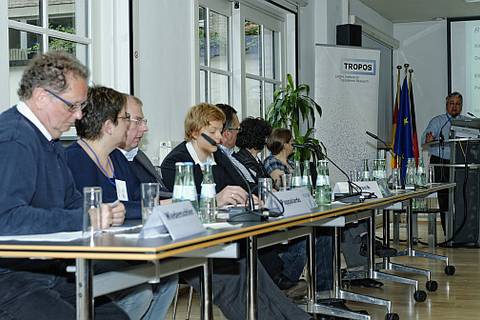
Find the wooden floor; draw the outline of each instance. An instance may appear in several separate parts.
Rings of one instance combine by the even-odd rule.
[[[430,319],[441,320],[452,319],[461,320],[480,319],[480,249],[448,248],[437,248],[436,253],[448,255],[450,259],[450,263],[456,267],[456,273],[452,276],[448,276],[444,273],[445,263],[419,258],[402,257],[396,258],[393,261],[432,270],[432,279],[438,281],[438,291],[429,293],[425,288],[426,277],[417,275],[404,274],[419,281],[421,290],[427,291],[427,298],[425,302],[415,302],[413,298],[414,288],[409,286],[385,281],[382,289],[351,288],[352,291],[363,293],[392,300],[393,311],[399,314],[400,319],[417,319],[426,320]],[[349,303],[350,308],[368,310],[373,319],[385,319],[385,309],[369,305]],[[183,294],[179,301],[177,319],[185,320],[187,295]],[[198,301],[195,297],[191,319],[200,319]],[[426,224],[419,223],[420,237],[426,238],[425,232]],[[225,319],[216,307],[214,313],[215,319]],[[429,251],[428,247],[420,245],[417,249]],[[171,312],[168,319],[172,319]]]

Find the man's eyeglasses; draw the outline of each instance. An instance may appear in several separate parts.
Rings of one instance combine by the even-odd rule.
[[[63,98],[57,94],[52,91],[48,89],[44,88],[44,90],[54,97],[61,101],[67,106],[69,111],[72,113],[74,113],[78,111],[82,111],[86,106],[88,104],[88,100],[86,100],[80,103],[73,103]]]
[[[134,124],[139,126],[142,125],[147,126],[147,119],[141,118],[130,118],[130,121],[136,123]]]
[[[235,128],[231,127],[227,127],[226,130],[231,131],[239,131],[242,129],[239,127]]]
[[[116,118],[120,119],[124,119],[130,121],[131,119],[131,115],[127,112],[126,111],[124,116],[119,116]]]

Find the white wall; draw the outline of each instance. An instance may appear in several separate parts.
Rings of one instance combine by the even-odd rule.
[[[447,58],[447,24],[445,20],[438,22],[425,22],[394,24],[394,37],[400,41],[400,48],[394,53],[394,66],[400,64],[409,63],[414,70],[412,81],[413,81],[415,101],[417,126],[417,130],[419,137],[426,127],[430,119],[434,116],[445,112],[445,97],[448,91]]]
[[[190,0],[175,1],[167,0],[143,0],[138,2],[139,16],[137,41],[139,55],[136,64],[138,71],[138,77],[135,83],[135,94],[144,101],[144,112],[149,121],[150,130],[143,144],[143,148],[151,158],[158,158],[160,141],[183,141],[183,123],[186,112],[195,102],[195,90],[194,86],[196,73],[195,65],[196,53],[195,46],[197,33],[195,29],[196,13],[194,9],[194,1]]]
[[[349,14],[354,15],[360,18],[372,26],[388,35],[393,36],[393,26],[392,22],[388,20],[358,0],[350,0],[350,10]]]

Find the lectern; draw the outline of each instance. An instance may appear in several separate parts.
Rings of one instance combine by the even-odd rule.
[[[450,246],[473,246],[480,247],[480,138],[456,138],[438,142],[434,142],[427,144],[434,148],[439,148],[441,155],[441,150],[448,146],[450,149],[450,164],[437,164],[434,166],[440,166],[445,170],[449,170],[450,182],[456,183],[456,188],[454,192],[450,192],[449,199],[449,213],[446,218],[446,236],[447,240],[452,239],[447,244]]]

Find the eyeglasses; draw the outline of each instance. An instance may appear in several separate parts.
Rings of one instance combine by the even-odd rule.
[[[139,126],[142,125],[147,126],[147,119],[141,118],[130,118],[130,121],[135,123],[135,124]]]
[[[119,116],[116,118],[120,119],[124,119],[130,121],[131,119],[131,115],[127,112],[125,112],[125,116]]]
[[[231,127],[227,127],[229,128],[226,128],[226,130],[233,131],[239,131],[242,129],[239,127],[235,128]]]
[[[44,88],[44,90],[54,97],[61,101],[67,106],[69,111],[72,113],[74,113],[78,111],[82,111],[86,106],[88,104],[88,100],[78,103],[73,103],[63,98],[57,94],[52,91],[48,89]]]

